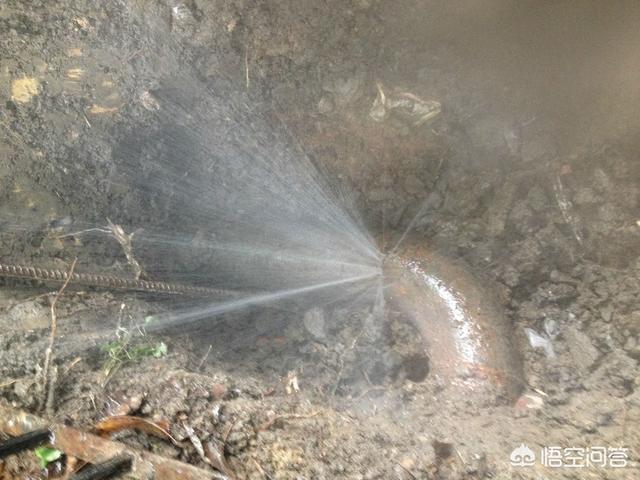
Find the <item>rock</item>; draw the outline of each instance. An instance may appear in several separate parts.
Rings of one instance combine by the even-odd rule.
[[[17,398],[27,405],[33,404],[33,396],[31,387],[33,386],[33,382],[25,378],[14,381],[13,387],[13,392]]]
[[[227,387],[223,384],[219,383],[215,383],[211,388],[211,393],[214,400],[218,400],[224,398],[224,397],[227,393]]]
[[[613,312],[614,308],[610,305],[604,305],[606,306],[600,308],[600,316],[604,322],[610,322],[612,317]]]
[[[441,459],[443,460],[451,457],[454,451],[454,447],[453,443],[445,441],[433,440],[432,442],[432,446],[436,455],[436,459]]]

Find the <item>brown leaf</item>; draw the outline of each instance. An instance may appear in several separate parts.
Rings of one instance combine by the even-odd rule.
[[[138,430],[172,442],[176,445],[179,443],[171,436],[168,430],[169,426],[166,424],[159,424],[140,417],[125,415],[116,415],[100,420],[94,427],[94,432],[103,437],[106,437],[114,433],[124,430]]]

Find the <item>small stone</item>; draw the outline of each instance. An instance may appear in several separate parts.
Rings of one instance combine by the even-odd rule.
[[[140,101],[143,107],[147,110],[152,111],[156,111],[160,110],[160,105],[156,98],[148,91],[144,91],[140,96]]]
[[[605,412],[603,413],[599,413],[596,418],[596,422],[597,426],[603,426],[612,425],[615,414],[611,412]]]
[[[607,305],[601,308],[600,309],[600,315],[603,321],[608,323],[612,320],[613,308],[609,305]]]
[[[30,392],[30,388],[33,383],[24,379],[19,379],[14,383],[13,387],[13,391],[16,396],[22,401],[26,400],[33,396]]]
[[[403,457],[399,462],[400,465],[405,469],[409,471],[415,468],[415,460],[409,457]]]
[[[453,453],[454,449],[453,443],[434,440],[432,443],[432,445],[437,458],[444,459],[450,458]]]
[[[212,386],[211,391],[212,396],[214,400],[218,400],[223,399],[227,392],[227,388],[224,384],[218,383],[217,383]]]

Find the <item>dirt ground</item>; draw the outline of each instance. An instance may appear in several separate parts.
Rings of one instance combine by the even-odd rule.
[[[75,1],[4,1],[0,5],[0,261],[67,270],[76,257],[78,270],[133,275],[120,244],[99,236],[61,235],[112,220],[130,233],[140,228],[198,232],[197,217],[183,215],[178,194],[147,195],[136,179],[122,173],[132,154],[158,159],[157,168],[173,168],[162,155],[164,127],[157,122],[157,99],[168,80],[188,98],[190,85],[180,85],[185,69],[215,94],[214,103],[236,98],[278,119],[272,128],[305,152],[324,173],[343,186],[372,234],[388,247],[414,221],[411,235],[464,264],[497,293],[514,327],[513,345],[524,357],[526,391],[516,404],[458,394],[429,374],[424,353],[411,326],[377,316],[368,298],[325,300],[321,306],[254,307],[185,329],[153,330],[153,319],[181,305],[160,296],[70,287],[57,303],[58,330],[53,364],[58,373],[53,394],[43,401],[40,372],[50,333],[52,286],[0,278],[0,396],[2,401],[87,430],[108,415],[130,414],[167,425],[175,443],[143,433],[119,432],[115,439],[212,470],[212,451],[223,449],[228,478],[266,479],[634,479],[640,477],[640,147],[636,114],[640,68],[627,55],[640,45],[631,20],[639,7],[630,1],[609,9],[599,2],[509,6],[508,2],[389,2],[372,0],[253,2],[238,0],[122,0],[101,6]],[[538,453],[542,447],[625,448],[625,468],[511,466],[510,453],[523,443]],[[149,278],[223,283],[204,259],[133,241],[135,255]],[[44,478],[55,474],[56,462],[43,472],[30,452],[0,464],[2,478]],[[381,97],[403,100],[405,106],[380,113]],[[131,336],[131,324],[148,319],[149,329]],[[130,146],[144,135],[152,139],[139,150]],[[421,107],[435,111],[426,121]]]

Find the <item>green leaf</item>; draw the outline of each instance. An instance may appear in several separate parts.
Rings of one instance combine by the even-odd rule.
[[[61,451],[51,447],[35,447],[35,453],[36,457],[38,457],[40,465],[42,469],[46,468],[49,464],[61,458],[63,454]]]
[[[168,349],[167,345],[163,342],[159,342],[155,347],[154,349],[153,356],[157,358],[159,358],[167,355],[168,351]]]

